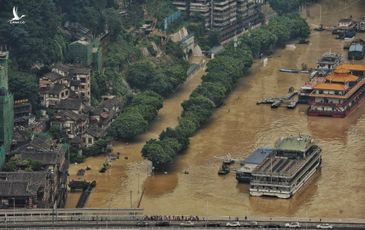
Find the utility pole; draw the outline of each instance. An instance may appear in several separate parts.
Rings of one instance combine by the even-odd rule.
[[[132,190],[130,190],[130,208],[132,208]]]

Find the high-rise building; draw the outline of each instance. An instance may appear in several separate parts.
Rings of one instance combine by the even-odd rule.
[[[8,52],[0,51],[0,147],[0,170],[4,163],[5,159],[5,155],[10,149],[12,143],[14,120],[13,103],[14,105],[13,95],[9,92],[8,87],[8,56],[9,56]]]
[[[206,30],[218,31],[220,35],[220,40],[223,41],[228,39],[244,31],[248,28],[258,23],[260,16],[260,8],[264,1],[262,0],[174,0],[173,3],[178,10],[185,12],[189,16],[200,15],[204,18],[204,22]]]

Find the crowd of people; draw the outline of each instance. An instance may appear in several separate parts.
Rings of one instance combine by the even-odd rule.
[[[156,215],[152,216],[144,216],[144,220],[147,221],[198,221],[201,219],[197,216],[169,216]]]

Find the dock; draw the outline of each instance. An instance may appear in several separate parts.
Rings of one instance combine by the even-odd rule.
[[[271,108],[277,108],[281,106],[287,107],[289,109],[293,109],[297,106],[298,102],[298,98],[295,96],[298,96],[298,91],[291,91],[285,96],[279,97],[275,97],[265,98],[261,99],[256,102],[257,105],[263,104],[267,104],[271,105]]]

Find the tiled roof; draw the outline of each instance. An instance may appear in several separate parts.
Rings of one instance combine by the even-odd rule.
[[[343,91],[347,89],[347,87],[346,86],[342,84],[330,83],[321,83],[316,85],[315,84],[314,89],[327,90],[334,90]]]
[[[354,71],[365,71],[365,64],[342,64],[338,66],[337,66],[336,70],[339,69],[344,69]]]
[[[47,183],[47,178],[48,172],[0,172],[0,196],[8,197],[13,196],[32,196],[37,195],[38,190],[42,187],[45,187]]]
[[[55,109],[64,110],[79,110],[82,106],[82,99],[78,98],[68,98],[64,100],[62,100],[54,107]]]

